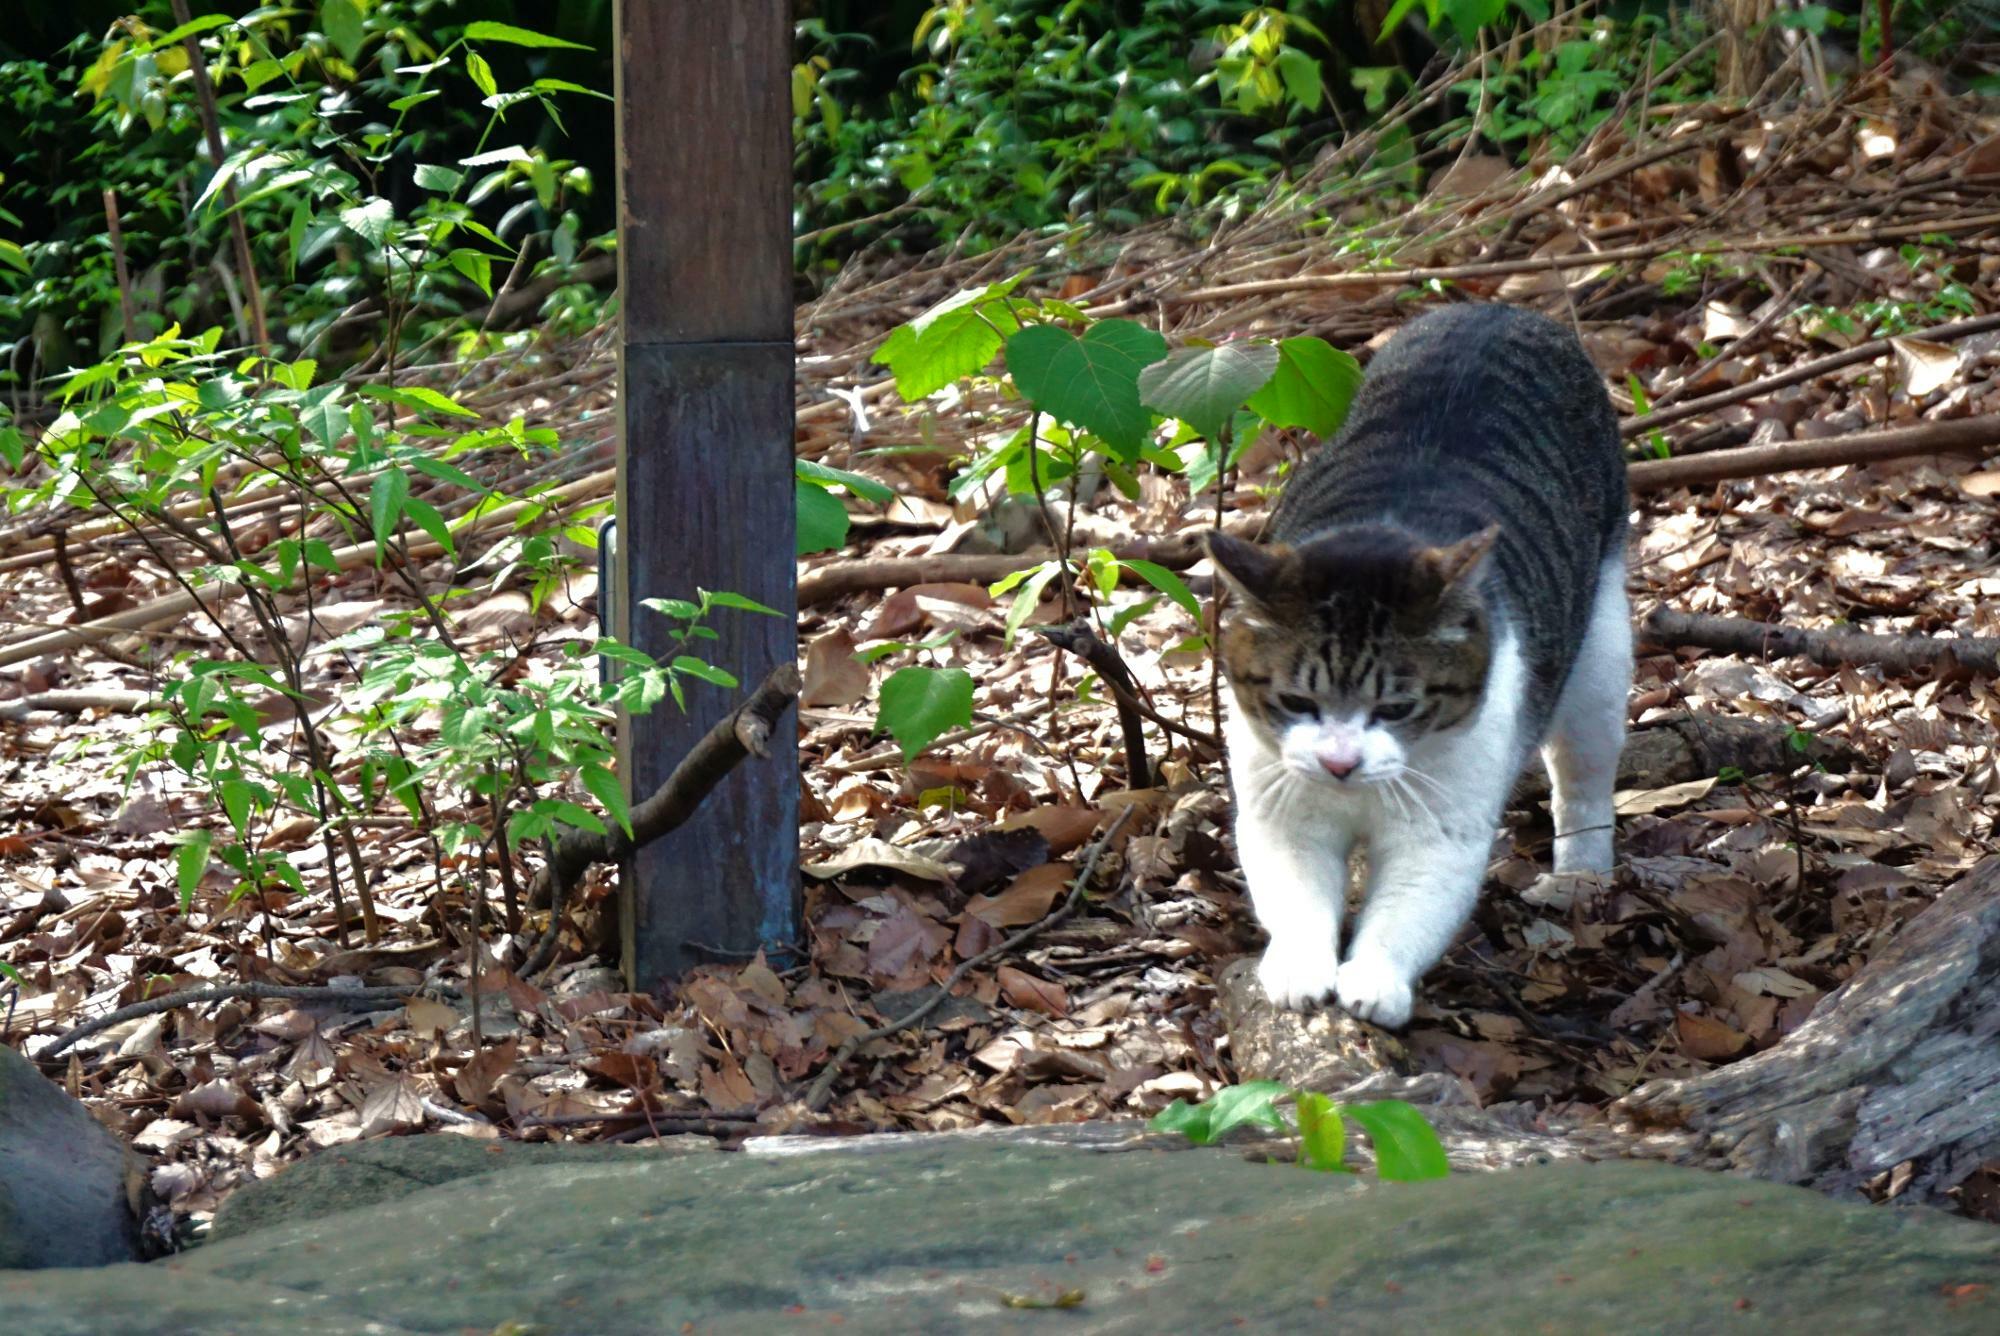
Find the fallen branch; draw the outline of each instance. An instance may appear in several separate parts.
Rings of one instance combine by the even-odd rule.
[[[1993,1038],[2000,1030],[2000,859],[1987,858],[1926,908],[1786,1039],[1762,1053],[1696,1077],[1648,1082],[1612,1108],[1643,1126],[1687,1127],[1700,1137],[1694,1157],[1762,1177],[1848,1196],[1894,1175],[1903,1182],[1885,1185],[1903,1202],[1937,1201],[1982,1164],[2000,1157],[2000,1046]]]
[[[1686,402],[1659,407],[1653,412],[1621,422],[1621,434],[1629,439],[1682,420],[1818,378],[1833,371],[1886,356],[1893,352],[1891,338],[1869,340],[1837,353],[1795,365],[1787,370]],[[2000,328],[2000,315],[1988,315],[1924,328],[1899,337],[1937,342],[1947,342]]]
[[[2000,445],[2000,414],[1929,422],[1814,441],[1797,441],[1710,452],[1677,458],[1642,461],[1627,465],[1630,490],[1640,493],[1788,471],[1877,462],[1926,454],[1977,454]]]
[[[1331,290],[1359,286],[1417,286],[1434,281],[1454,281],[1578,269],[1600,268],[1622,263],[1654,259],[1671,252],[1716,251],[1761,254],[1801,246],[1863,245],[1936,231],[2000,226],[2000,212],[1983,214],[1829,233],[1808,233],[1784,236],[1707,239],[1673,239],[1589,252],[1396,270],[1358,270],[1334,274],[1304,274],[1282,279],[1260,280],[1159,295],[1165,305],[1186,305],[1306,291]]]
[[[1127,762],[1127,788],[1142,789],[1151,786],[1152,771],[1147,755],[1143,724],[1144,712],[1130,669],[1115,648],[1095,634],[1086,621],[1080,619],[1067,625],[1033,627],[1043,639],[1081,659],[1094,670],[1112,692],[1120,722]]]
[[[76,714],[88,710],[122,713],[134,713],[145,709],[157,700],[157,696],[147,692],[112,690],[52,690],[0,701],[0,720],[21,721],[36,712]]]
[[[1702,647],[1726,653],[1764,657],[1803,657],[1825,667],[1872,664],[1894,675],[1920,675],[1954,662],[1961,669],[1989,676],[2000,675],[2000,637],[1945,637],[1881,635],[1836,629],[1810,629],[1681,611],[1663,607],[1648,615],[1642,634],[1661,645]]]
[[[572,829],[563,833],[528,891],[528,903],[549,902],[551,921],[517,973],[529,979],[546,967],[555,955],[561,924],[573,888],[586,869],[594,864],[617,862],[683,824],[718,783],[746,756],[768,757],[768,740],[777,720],[798,696],[803,684],[797,665],[788,662],[772,669],[754,693],[704,735],[651,795],[634,805],[630,813],[631,835],[614,827],[600,834]]]
[[[190,1005],[242,999],[275,999],[328,1003],[350,1003],[360,1005],[404,1001],[415,995],[449,991],[431,984],[372,987],[343,987],[332,985],[283,985],[249,982],[200,986],[130,1004],[68,1030],[36,1056],[38,1061],[55,1058],[77,1043],[115,1025]]]
[[[1090,848],[1063,903],[1043,918],[957,966],[925,1001],[897,1019],[849,1038],[826,1061],[808,1089],[804,1102],[809,1112],[824,1112],[833,1084],[849,1059],[864,1044],[885,1038],[919,1023],[951,995],[951,990],[975,968],[1011,952],[1070,917],[1078,906],[1104,852],[1138,807],[1134,803],[1123,808],[1107,830]]]
[[[1687,714],[1630,729],[1621,752],[1615,780],[1617,789],[1656,789],[1713,777],[1728,769],[1748,778],[1789,771],[1817,763],[1834,772],[1848,772],[1863,761],[1860,753],[1840,739],[1815,733],[1801,735],[1788,722],[1701,712]],[[1516,805],[1548,797],[1550,784],[1544,767],[1531,765],[1517,784],[1513,799]]]

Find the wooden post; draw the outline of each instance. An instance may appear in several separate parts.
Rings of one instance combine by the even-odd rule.
[[[791,16],[788,0],[618,0],[615,11],[618,148],[621,435],[614,593],[628,641],[655,655],[672,655],[666,618],[639,605],[647,597],[694,598],[697,588],[739,593],[785,613],[781,618],[721,610],[710,621],[720,638],[696,643],[693,651],[753,687],[772,666],[796,658],[790,104]],[[624,971],[633,987],[652,990],[696,963],[742,958],[768,942],[791,943],[798,932],[796,737],[782,727],[771,738],[772,760],[741,766],[682,828],[646,849],[620,872]],[[650,793],[701,734],[736,703],[737,692],[690,680],[685,715],[668,700],[647,716],[622,720],[620,756],[628,793]]]

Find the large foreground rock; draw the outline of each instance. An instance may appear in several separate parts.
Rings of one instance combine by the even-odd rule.
[[[136,1227],[126,1198],[127,1154],[114,1135],[95,1121],[84,1107],[42,1075],[26,1057],[0,1043],[0,1268],[96,1266],[136,1257]],[[0,1333],[8,1330],[5,1305],[0,1302]]]
[[[249,1232],[164,1263],[81,1272],[0,1273],[0,1313],[8,1336],[141,1333],[449,1333],[504,1330],[618,1336],[679,1332],[918,1331],[1200,1332],[1222,1330],[1385,1332],[1681,1331],[1990,1332],[2000,1326],[2000,1232],[1960,1220],[1837,1203],[1806,1191],[1650,1163],[1562,1164],[1400,1186],[1248,1161],[1240,1151],[1136,1149],[1115,1153],[989,1137],[891,1138],[811,1153],[516,1157],[494,1152],[495,1169],[424,1186],[472,1157],[414,1140],[357,1157],[368,1204],[312,1215],[327,1203],[302,1195]],[[409,1192],[383,1193],[398,1156],[414,1168]]]

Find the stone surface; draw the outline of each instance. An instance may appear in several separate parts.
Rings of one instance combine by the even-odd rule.
[[[83,1106],[41,1074],[27,1058],[0,1043],[0,1268],[88,1267],[135,1258],[137,1237],[126,1194],[126,1153],[114,1135],[95,1121]]]
[[[1988,1332],[2000,1324],[2000,1231],[1946,1217],[1841,1204],[1805,1191],[1654,1164],[1564,1164],[1417,1184],[1388,1184],[1253,1162],[1230,1150],[1092,1150],[1030,1138],[941,1136],[859,1144],[793,1141],[790,1154],[501,1154],[492,1169],[326,1214],[268,1213],[269,1225],[164,1263],[81,1272],[0,1273],[0,1310],[8,1336],[119,1336],[124,1333],[452,1333],[503,1329],[610,1336],[840,1329],[844,1332],[1041,1331],[1150,1333],[1228,1329],[1387,1332],[1778,1330]],[[456,1156],[415,1139],[330,1167],[330,1189],[347,1171],[378,1183],[406,1157],[419,1178]],[[1132,1146],[1129,1128],[1095,1140]]]

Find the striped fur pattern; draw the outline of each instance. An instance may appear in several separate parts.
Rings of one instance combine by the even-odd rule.
[[[1569,330],[1526,310],[1472,305],[1446,308],[1413,321],[1377,354],[1340,436],[1305,464],[1287,485],[1265,546],[1214,535],[1210,552],[1232,598],[1218,644],[1229,687],[1225,723],[1237,808],[1237,844],[1256,909],[1272,940],[1260,971],[1269,994],[1282,1005],[1311,1006],[1330,993],[1362,1017],[1395,1026],[1407,1021],[1417,981],[1469,918],[1507,792],[1538,745],[1552,773],[1559,873],[1610,869],[1611,783],[1621,742],[1632,645],[1623,586],[1627,501],[1623,455],[1611,408],[1596,371]],[[1368,849],[1367,901],[1344,962],[1339,940],[1351,852]]]

